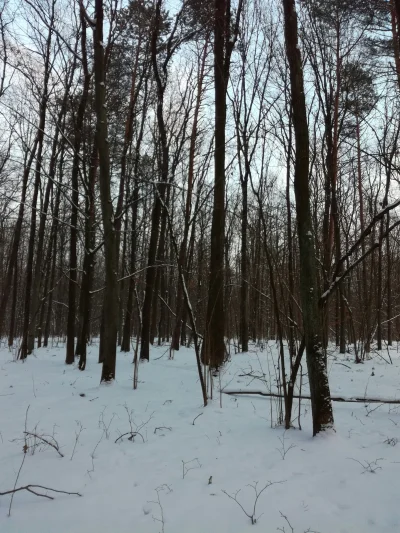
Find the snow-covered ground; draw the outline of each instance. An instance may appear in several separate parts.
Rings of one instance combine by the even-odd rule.
[[[285,433],[282,427],[276,427],[276,401],[260,396],[223,396],[221,409],[218,379],[214,383],[214,400],[203,409],[193,350],[183,349],[170,361],[165,347],[151,349],[151,363],[139,365],[139,389],[132,390],[132,355],[118,354],[116,384],[99,387],[101,369],[97,362],[98,345],[90,348],[86,372],[64,365],[64,350],[62,346],[39,350],[24,363],[15,363],[7,349],[0,349],[0,492],[12,489],[23,458],[25,418],[27,431],[55,437],[63,457],[53,448],[45,445],[28,450],[16,487],[34,484],[61,490],[81,493],[83,497],[42,491],[56,498],[52,501],[24,491],[15,494],[9,518],[10,495],[0,497],[0,533],[244,533],[258,530],[268,533],[281,528],[287,533],[293,532],[281,513],[285,515],[296,533],[302,533],[308,529],[322,533],[394,533],[400,531],[399,479],[400,469],[400,405],[334,403],[336,432],[312,438],[310,404],[303,400],[301,411],[302,431],[294,429]],[[359,366],[342,356],[331,355],[329,359],[331,388],[334,395],[400,398],[400,358],[395,347],[391,352],[393,366],[377,356]],[[233,356],[223,373],[222,384],[231,389],[267,390],[267,385],[239,375],[254,370],[274,375],[273,360],[278,352],[272,342],[266,350]],[[270,482],[274,483],[261,493],[256,508],[257,525],[253,525],[236,502],[223,492],[235,497],[251,516],[255,497],[253,485],[261,490]],[[129,441],[129,434],[115,442],[120,435],[131,431],[129,418],[139,434]],[[27,446],[34,444],[33,437],[28,437]]]

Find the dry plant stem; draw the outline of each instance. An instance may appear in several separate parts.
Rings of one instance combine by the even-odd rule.
[[[114,412],[108,424],[104,421],[104,415],[106,408],[106,406],[103,411],[101,413],[99,417],[99,422],[98,426],[103,429],[104,434],[107,440],[108,440],[110,436],[110,432],[109,431],[114,418],[116,415]]]
[[[154,433],[155,435],[157,431],[162,430],[167,430],[172,431],[172,428],[171,427],[161,426],[162,427],[157,427],[154,429]]]
[[[24,430],[25,428],[24,434],[24,438],[25,442],[24,447],[24,453],[26,453],[28,449],[27,441],[26,437],[27,427],[27,422],[28,414],[30,406],[29,404],[26,410],[25,421],[25,425]]]
[[[56,450],[59,455],[63,458],[65,456],[60,452],[58,443],[57,443],[53,437],[52,437],[54,441],[53,443],[44,437],[32,432],[24,431],[25,436],[30,436],[35,438],[41,441],[45,444],[51,447]]]
[[[115,441],[115,443],[116,443],[125,436],[128,435],[130,435],[131,436],[127,439],[132,441],[134,440],[134,436],[139,435],[142,439],[144,443],[145,441],[145,440],[143,436],[138,432],[128,432],[119,436]]]
[[[281,517],[285,520],[289,527],[290,527],[291,533],[294,533],[294,530],[286,515],[284,515],[280,510],[280,513]],[[284,527],[282,528],[278,528],[279,531],[282,531],[282,533],[285,533],[285,529]]]
[[[286,432],[287,430],[285,429],[283,436],[278,438],[281,443],[281,449],[277,448],[282,458],[282,460],[285,460],[285,458],[288,452],[292,449],[296,447],[296,445],[292,443],[287,449],[285,442],[286,436]]]
[[[186,462],[185,463],[182,459],[182,469],[183,479],[184,479],[187,473],[191,470],[201,468],[202,465],[201,464],[198,459],[199,458],[195,458],[191,460]],[[195,466],[190,467],[186,466],[191,463],[195,462],[196,460],[196,462]]]
[[[157,492],[157,501],[151,501],[148,503],[153,503],[159,506],[160,510],[160,514],[161,518],[156,518],[153,514],[152,517],[155,522],[160,522],[161,524],[161,533],[165,533],[165,524],[164,511],[160,498],[160,492],[164,490],[167,487],[171,493],[172,489],[167,485],[163,485],[154,490]]]
[[[235,495],[231,495],[224,490],[221,491],[236,503],[242,510],[245,515],[251,520],[251,524],[254,525],[256,524],[261,515],[256,518],[256,509],[258,500],[262,493],[268,488],[272,485],[283,483],[283,480],[278,482],[268,482],[259,492],[257,488],[258,482],[255,482],[254,485],[246,485],[253,489],[255,493],[255,498],[252,511],[251,513],[246,511],[242,504],[238,501],[237,497],[241,490],[241,488],[233,494]]]
[[[375,473],[383,468],[378,465],[378,462],[384,460],[381,458],[379,458],[375,460],[370,462],[368,461],[364,461],[362,462],[358,460],[353,458],[348,458],[356,462],[361,465],[364,470],[363,470],[362,474],[366,473]]]
[[[94,464],[95,454],[96,451],[98,447],[103,439],[104,435],[104,429],[101,436],[101,437],[97,443],[93,451],[90,455],[92,462],[92,468],[91,470],[87,470],[87,473],[91,479],[91,477],[90,474],[94,472],[95,468]]]
[[[200,416],[204,414],[202,413],[201,413],[195,417],[192,423],[192,425],[196,425],[195,424],[196,419],[200,417]]]
[[[80,435],[84,429],[80,421],[76,421],[76,423],[78,427],[78,431],[75,431],[75,441],[73,449],[70,460],[72,461],[73,458],[75,453],[76,448]]]
[[[8,514],[9,518],[11,515],[11,511],[13,500],[14,495],[17,490],[16,487],[20,474],[21,471],[25,461],[26,455],[26,450],[24,447],[24,453],[22,461],[16,478],[13,490],[4,493],[0,493],[0,496],[3,495],[10,493],[12,494],[11,496]]]

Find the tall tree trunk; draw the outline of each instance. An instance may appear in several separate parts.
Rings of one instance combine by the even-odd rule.
[[[76,355],[80,356],[78,366],[81,371],[85,370],[86,366],[87,345],[88,341],[92,298],[90,293],[92,286],[94,269],[95,255],[94,244],[95,246],[95,184],[97,175],[98,161],[98,151],[96,142],[93,142],[86,196],[85,242],[85,251],[81,286],[79,312],[80,316],[80,330],[78,336],[76,350]]]
[[[248,174],[246,170],[242,179],[241,178],[242,200],[241,240],[241,276],[240,299],[240,334],[241,352],[248,352],[249,329],[248,312],[248,266],[247,237],[248,215]]]
[[[65,364],[73,364],[75,357],[76,301],[77,275],[77,247],[78,227],[79,181],[78,179],[80,162],[80,152],[82,140],[82,132],[88,99],[91,76],[88,69],[86,47],[86,23],[82,9],[80,15],[82,28],[81,37],[81,46],[82,66],[84,75],[82,92],[79,103],[75,124],[74,123],[73,163],[71,175],[71,188],[72,190],[71,199],[70,238],[69,259],[69,279],[68,302],[67,334],[66,353]]]
[[[38,348],[41,344],[41,333],[40,328],[44,310],[43,300],[40,304],[39,298],[42,276],[42,270],[44,251],[45,230],[50,199],[50,197],[53,193],[53,185],[56,173],[58,156],[59,156],[59,136],[64,132],[66,109],[70,90],[75,70],[75,65],[76,61],[74,56],[73,64],[66,76],[64,94],[60,109],[57,118],[56,129],[53,140],[48,173],[48,181],[46,187],[45,196],[40,216],[40,220],[38,234],[38,242],[36,250],[36,258],[32,286],[30,327],[28,335],[28,351],[31,352],[34,348],[34,340],[36,335],[38,339]]]
[[[139,173],[140,150],[144,132],[144,127],[146,118],[148,90],[148,81],[146,78],[144,86],[144,94],[143,98],[141,120],[138,136],[136,142],[133,168],[134,188],[132,198],[131,241],[130,264],[130,273],[133,274],[136,267],[137,229],[139,193],[139,185],[138,181]],[[132,328],[134,295],[135,293],[135,277],[132,275],[129,280],[128,295],[126,304],[125,317],[121,347],[121,351],[126,352],[130,352],[130,344]]]
[[[225,345],[224,341],[225,325],[224,290],[224,260],[225,238],[225,139],[226,113],[226,93],[227,83],[224,60],[225,53],[226,25],[226,0],[215,0],[214,43],[214,74],[215,96],[215,141],[214,164],[214,198],[211,233],[211,247],[209,285],[205,335],[203,344],[202,363],[218,369],[223,363],[225,358]]]
[[[178,261],[185,272],[185,282],[187,279],[186,268],[187,246],[190,224],[190,218],[192,210],[192,197],[194,178],[194,168],[196,152],[196,147],[198,127],[198,121],[203,91],[203,85],[205,65],[208,49],[208,37],[207,37],[200,62],[197,84],[197,93],[191,134],[189,151],[188,174],[187,194],[186,199],[184,229],[184,233],[180,248]],[[176,303],[176,320],[171,343],[171,350],[179,350],[180,345],[183,317],[185,310],[182,285],[178,283]]]
[[[51,319],[53,308],[55,274],[57,262],[57,242],[59,237],[58,232],[60,204],[63,173],[64,153],[64,146],[62,143],[59,165],[59,182],[55,198],[55,203],[53,211],[52,225],[51,229],[46,262],[51,262],[51,268],[49,284],[50,290],[47,306],[47,310],[45,322],[43,346],[47,348],[50,334]]]
[[[371,320],[368,294],[367,271],[367,262],[363,260],[362,267],[362,294],[364,314],[365,318],[364,331],[364,340],[363,338],[365,352],[369,354],[370,350],[370,328],[371,330],[370,322]],[[359,114],[356,113],[356,125],[357,147],[357,174],[360,216],[360,232],[363,233],[365,228],[364,205],[362,185],[361,147]],[[366,250],[365,245],[365,239],[363,239],[361,243],[361,250],[363,256]]]
[[[392,346],[392,261],[390,245],[389,229],[390,223],[389,224],[390,218],[388,213],[386,223],[386,230],[387,234],[386,241],[387,267],[387,318],[386,316],[387,324],[387,340],[388,346]]]
[[[286,182],[286,206],[287,210],[288,256],[288,282],[289,290],[288,307],[289,325],[288,329],[290,362],[291,368],[293,371],[293,366],[295,354],[294,317],[293,308],[294,286],[293,248],[292,237],[292,217],[290,195],[291,159],[292,155],[292,110],[290,107],[289,118],[289,131],[286,163],[287,167]]]
[[[333,427],[334,421],[327,372],[321,339],[321,325],[319,321],[319,315],[317,291],[317,276],[310,204],[309,169],[309,137],[304,87],[302,62],[298,39],[297,17],[295,5],[295,0],[282,0],[284,12],[284,16],[286,51],[290,72],[291,92],[296,152],[294,180],[300,259],[300,288],[303,316],[303,320],[313,421],[313,436],[323,430]]]
[[[135,278],[132,274],[129,280],[128,294],[125,313],[125,318],[122,341],[121,344],[121,351],[126,352],[130,352],[130,342],[132,329],[133,311],[133,304],[135,288]],[[135,184],[132,208],[131,233],[131,241],[130,264],[130,271],[131,275],[135,270],[136,264],[137,231],[138,203],[139,188],[136,182]]]
[[[7,267],[3,287],[3,291],[0,306],[0,335],[2,331],[8,300],[12,285],[13,274],[17,264],[19,247],[21,239],[22,228],[28,184],[31,167],[36,154],[37,147],[39,139],[39,130],[33,144],[30,155],[26,162],[23,175],[21,197],[17,219],[14,229],[14,233]]]
[[[162,203],[165,197],[166,184],[168,179],[169,167],[169,149],[167,139],[167,135],[163,112],[164,102],[164,96],[166,85],[166,74],[167,62],[163,63],[164,73],[160,75],[158,63],[158,52],[157,47],[161,21],[161,8],[162,0],[157,0],[154,24],[151,43],[151,59],[157,87],[157,120],[160,138],[161,152],[161,185],[155,185],[157,190],[153,207],[151,221],[151,229],[147,263],[145,295],[142,312],[142,323],[140,360],[149,360],[149,353],[151,322],[152,301],[156,278],[157,270],[155,267],[156,263],[157,250]]]
[[[43,92],[41,98],[39,114],[38,139],[35,170],[35,176],[32,203],[32,207],[30,223],[30,233],[28,245],[28,251],[26,267],[26,280],[25,289],[24,314],[22,340],[19,357],[24,360],[33,349],[33,346],[28,346],[28,338],[31,315],[31,293],[33,277],[33,269],[37,216],[37,204],[41,180],[43,149],[48,99],[48,87],[51,67],[50,63],[52,36],[52,23],[54,19],[54,0],[51,5],[51,24],[49,28],[46,44],[44,63],[44,69]]]
[[[10,324],[8,340],[8,346],[12,348],[13,344],[15,335],[16,310],[17,303],[18,287],[18,261],[16,261],[14,269],[14,277],[13,290],[11,310]]]
[[[118,299],[117,262],[116,237],[115,233],[113,208],[111,196],[110,162],[108,136],[108,125],[105,86],[105,69],[103,35],[103,21],[104,17],[103,6],[103,0],[95,0],[95,18],[96,24],[94,34],[94,62],[95,84],[95,106],[97,122],[96,127],[96,136],[99,158],[99,172],[100,194],[102,216],[104,236],[105,268],[104,315],[104,333],[100,341],[104,357],[101,380],[103,382],[110,382],[115,379],[117,327]]]

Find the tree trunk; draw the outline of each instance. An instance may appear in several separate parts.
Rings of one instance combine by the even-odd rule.
[[[71,176],[71,189],[72,187],[71,202],[70,235],[69,264],[68,316],[67,323],[66,364],[73,364],[75,357],[76,304],[77,272],[78,265],[77,260],[78,215],[79,193],[79,185],[78,176],[81,163],[80,158],[80,151],[82,140],[82,131],[84,123],[84,119],[88,98],[91,75],[88,70],[86,56],[86,27],[84,18],[81,12],[82,33],[81,40],[82,60],[84,75],[83,87],[76,118],[74,126],[73,161]]]
[[[161,152],[161,185],[155,185],[157,190],[155,198],[151,221],[151,230],[147,265],[145,295],[142,312],[142,325],[140,359],[143,360],[149,360],[149,352],[151,320],[152,301],[156,278],[157,269],[155,268],[158,242],[162,203],[165,197],[165,191],[169,170],[169,150],[166,129],[163,112],[164,102],[164,96],[166,85],[166,80],[162,80],[159,73],[157,47],[161,21],[161,8],[162,0],[157,0],[154,26],[151,43],[151,57],[154,75],[156,80],[157,90],[157,120],[160,138]],[[167,68],[165,60],[162,67]]]
[[[317,291],[317,277],[315,255],[310,206],[309,169],[309,137],[303,75],[302,62],[298,39],[297,17],[295,5],[295,0],[283,0],[286,50],[290,72],[291,92],[296,152],[294,180],[300,259],[300,288],[303,316],[303,320],[313,420],[313,436],[325,429],[332,428],[334,423],[327,372],[321,339],[321,325],[319,321],[319,315]]]
[[[85,370],[86,366],[87,342],[88,344],[90,318],[91,314],[91,306],[92,298],[90,292],[92,286],[95,260],[94,257],[95,232],[95,184],[97,175],[98,159],[98,152],[96,142],[94,142],[92,150],[88,181],[88,186],[86,196],[85,242],[85,252],[82,277],[79,309],[80,319],[80,330],[77,341],[76,354],[80,356],[78,366],[81,371]]]
[[[48,99],[48,87],[51,67],[50,62],[52,35],[52,27],[50,26],[46,44],[44,71],[43,91],[40,105],[38,133],[38,145],[36,157],[35,174],[30,225],[30,232],[26,268],[26,275],[23,328],[22,339],[19,355],[20,359],[24,359],[33,351],[33,346],[28,344],[28,337],[30,325],[31,313],[31,295],[33,276],[35,240],[36,234],[37,212],[37,204],[41,180],[43,149]],[[52,5],[51,21],[53,21],[54,15],[54,1]]]
[[[215,95],[215,141],[214,164],[214,198],[211,233],[211,248],[209,286],[205,333],[203,345],[202,362],[216,369],[222,365],[225,359],[225,345],[224,341],[225,325],[224,290],[224,261],[225,239],[225,138],[226,112],[226,94],[227,82],[224,65],[226,29],[226,0],[215,0],[214,45],[214,73]]]
[[[110,163],[108,137],[107,114],[105,91],[105,71],[103,33],[103,0],[95,0],[95,16],[96,24],[94,34],[94,62],[95,84],[95,106],[97,122],[96,127],[96,136],[99,158],[99,171],[100,197],[104,235],[105,269],[104,314],[104,333],[100,341],[104,356],[101,380],[103,382],[110,382],[115,379],[117,326],[118,300],[117,265],[117,254],[113,207],[111,198],[110,175]]]

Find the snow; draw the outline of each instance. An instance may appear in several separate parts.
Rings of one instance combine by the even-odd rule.
[[[150,363],[140,365],[138,390],[132,390],[132,355],[118,354],[116,383],[110,386],[99,386],[101,367],[97,363],[98,345],[89,346],[86,372],[64,365],[65,348],[61,345],[39,350],[24,363],[15,363],[7,348],[0,348],[0,492],[12,489],[23,458],[23,433],[28,405],[27,430],[56,436],[63,458],[51,447],[43,447],[27,454],[17,485],[36,484],[67,491],[82,493],[82,497],[56,493],[53,501],[23,491],[15,494],[10,519],[7,515],[11,496],[0,496],[0,533],[132,533],[206,533],[246,533],[258,530],[268,533],[284,527],[290,529],[280,513],[287,517],[296,533],[302,533],[309,528],[320,533],[392,533],[400,530],[400,512],[397,487],[400,470],[400,405],[334,403],[335,429],[312,439],[310,403],[302,401],[301,429],[286,431],[275,426],[277,401],[260,396],[232,396],[218,393],[218,379],[214,380],[214,399],[204,409],[193,349],[175,351],[174,360],[168,360],[169,347],[152,348]],[[391,352],[393,366],[378,357],[357,366],[350,356],[329,355],[329,373],[332,394],[337,396],[399,398],[400,358],[395,347]],[[222,375],[222,385],[229,389],[270,390],[270,386],[240,375],[255,369],[273,384],[278,353],[275,343],[269,343],[262,351],[233,355]],[[252,513],[255,482],[259,491],[273,482],[258,498],[255,527],[236,503],[222,491],[236,497],[247,512]],[[140,434],[129,440],[127,436],[114,443],[120,435],[130,431],[129,415]],[[83,426],[71,461],[79,424]]]

